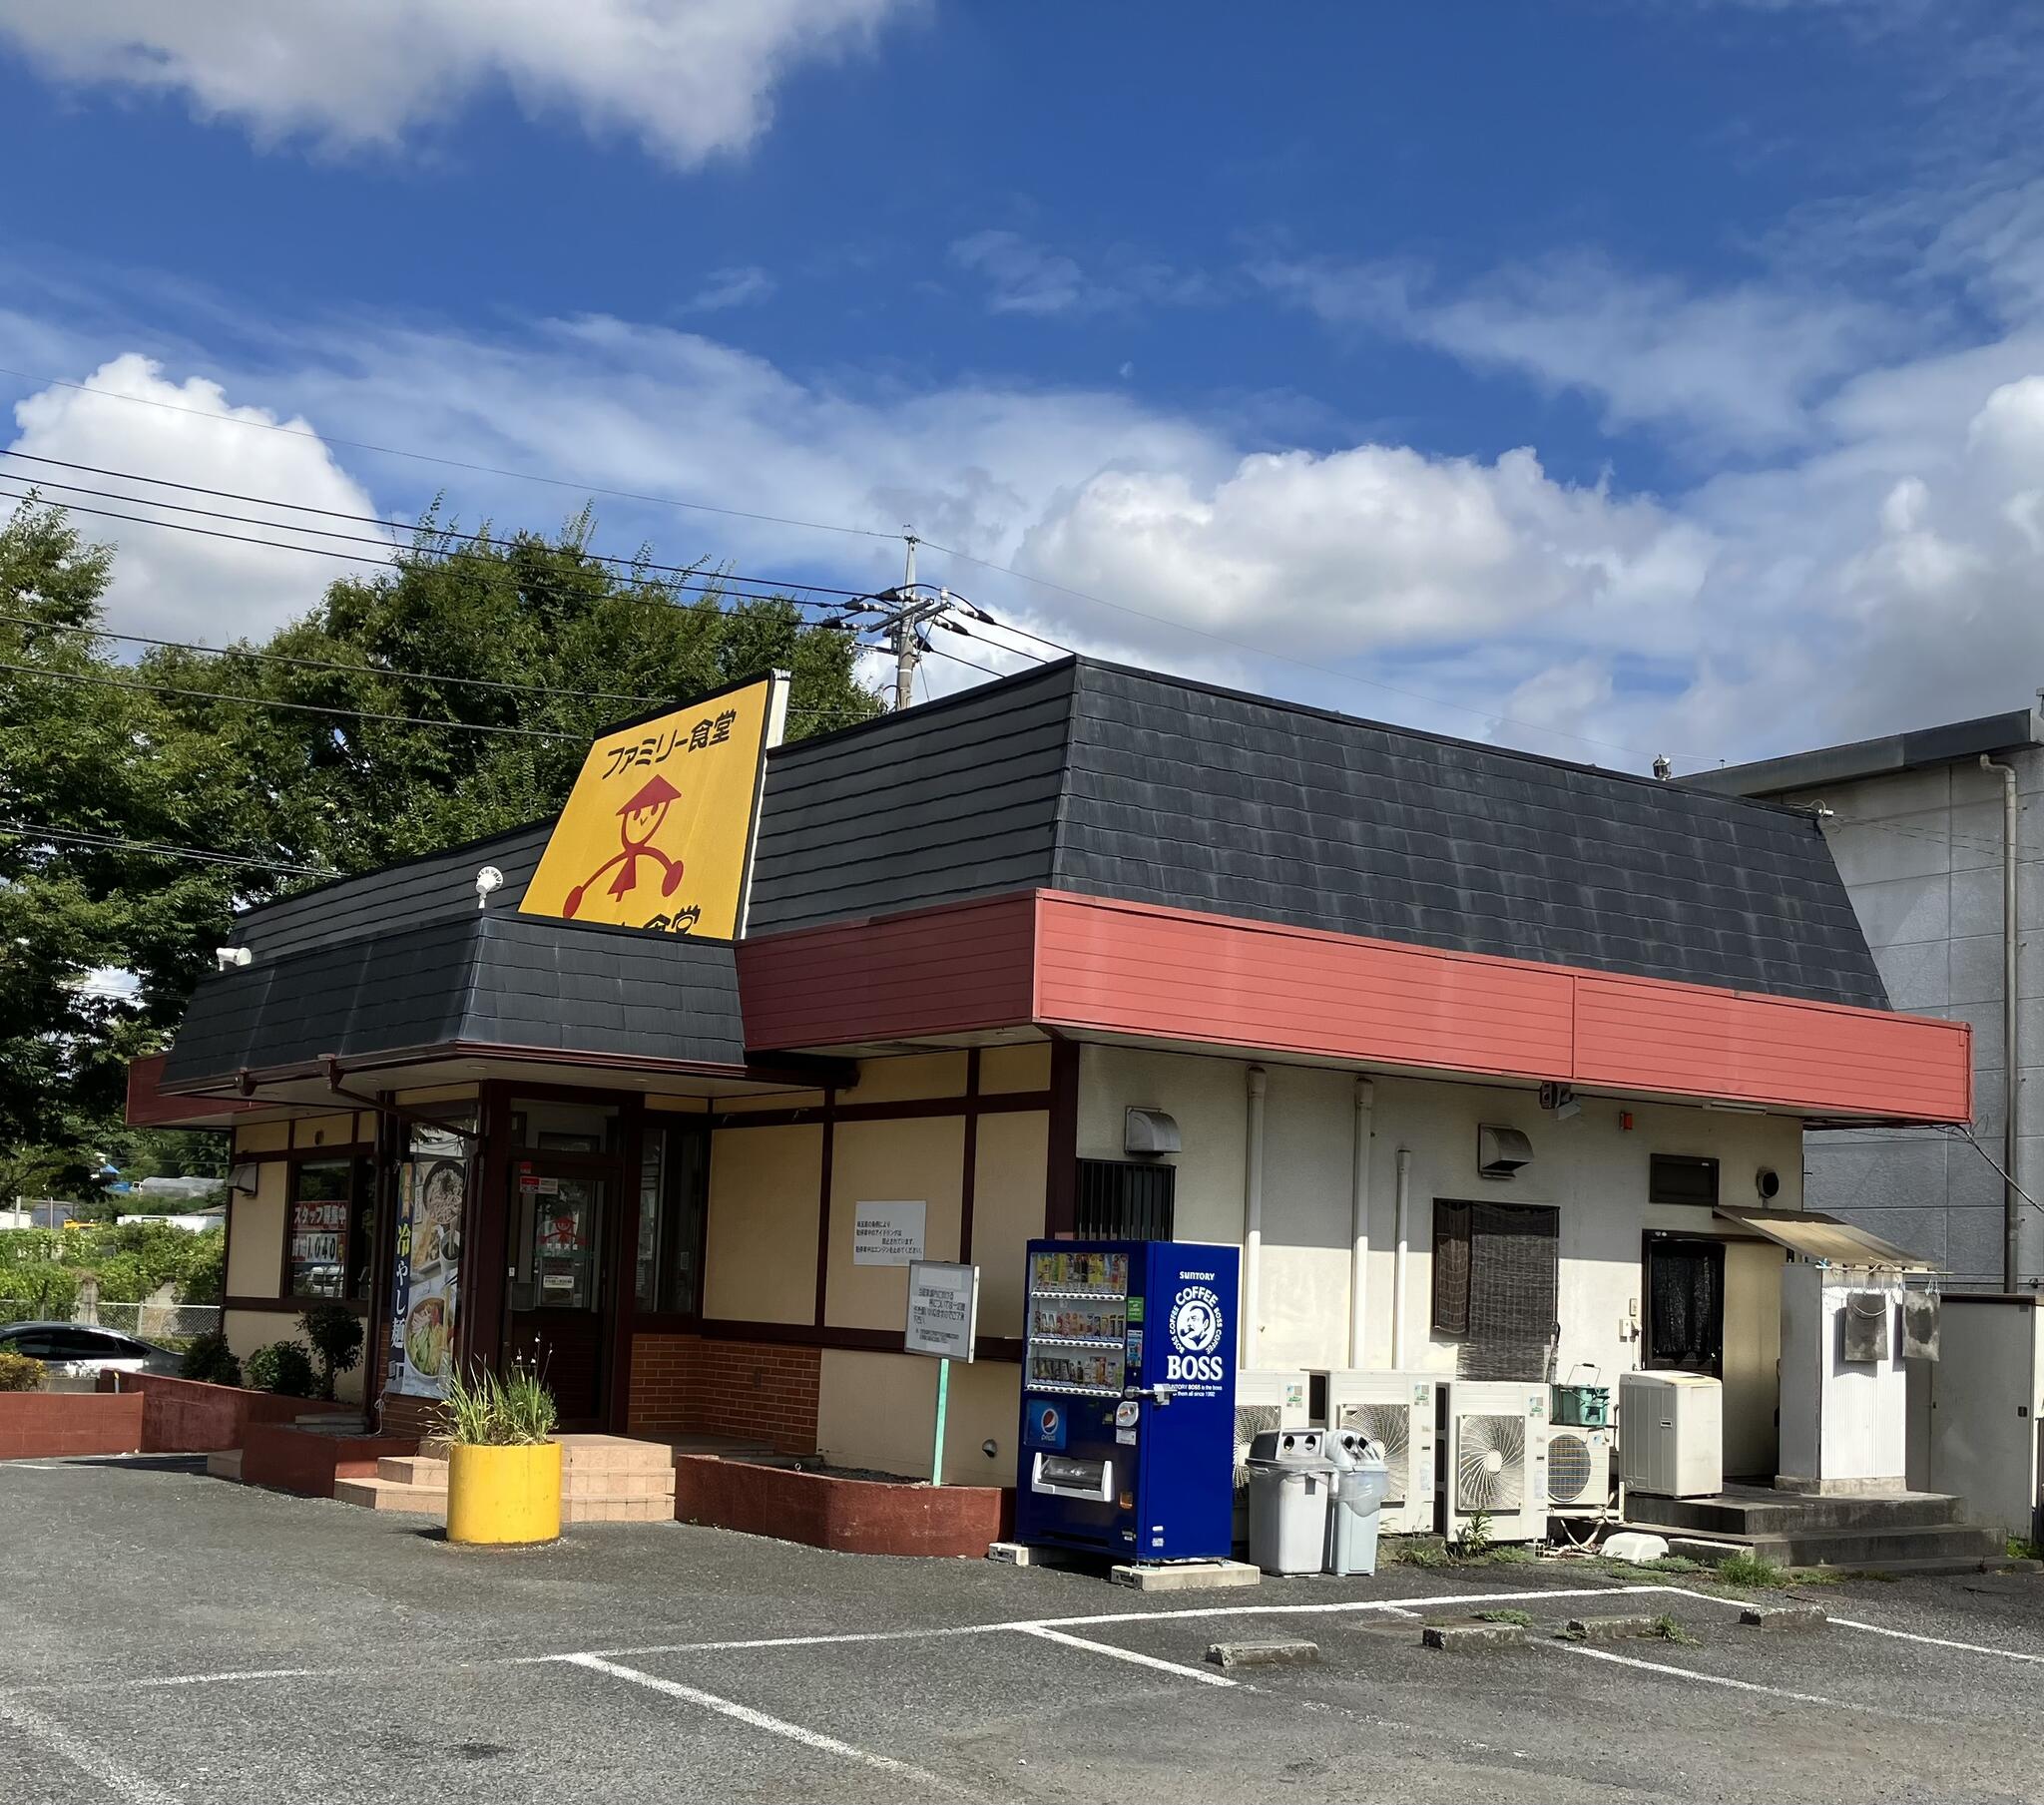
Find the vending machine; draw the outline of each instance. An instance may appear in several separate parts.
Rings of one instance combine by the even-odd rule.
[[[1052,1544],[1144,1562],[1228,1558],[1232,1544],[1235,1324],[1240,1253],[1233,1247],[1186,1242],[1034,1241],[1028,1248],[1025,1360],[1016,1515],[1017,1536],[1024,1544]]]

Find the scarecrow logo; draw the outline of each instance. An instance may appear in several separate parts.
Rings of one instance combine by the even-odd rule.
[[[639,863],[644,860],[661,868],[660,896],[671,897],[684,878],[684,863],[650,844],[667,818],[672,804],[680,798],[680,792],[662,776],[655,775],[617,810],[622,848],[568,893],[563,912],[568,919],[575,919],[590,886],[615,866],[619,869],[608,890],[613,898],[624,899],[639,887]]]

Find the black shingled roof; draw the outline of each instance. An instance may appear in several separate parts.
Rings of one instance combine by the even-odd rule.
[[[1807,813],[1365,719],[1079,658],[773,751],[768,760],[748,933],[756,936],[1040,886],[1456,950],[1884,1009],[1884,989],[1818,825]],[[310,890],[246,913],[237,930],[256,964],[201,984],[166,1078],[258,1066],[341,1025],[282,1027],[277,1013],[322,1019],[305,1001],[345,987],[353,1043],[437,1010],[467,1038],[516,1039],[513,1028],[582,1050],[706,1059],[737,1048],[731,949],[515,916],[549,827],[544,823]],[[484,862],[504,871],[504,887],[478,912],[472,879]],[[353,943],[345,982],[330,972],[332,949]],[[444,985],[420,985],[443,940]],[[636,1002],[657,999],[665,1031]],[[677,961],[670,995],[656,968]]]

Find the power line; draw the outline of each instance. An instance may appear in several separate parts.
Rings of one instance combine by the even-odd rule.
[[[266,697],[247,696],[152,682],[134,682],[87,674],[56,671],[41,667],[0,662],[0,672],[119,689],[157,693],[240,705],[275,708],[382,723],[545,739],[559,742],[586,743],[587,736],[524,726],[439,719]]]
[[[58,387],[93,396],[144,405],[227,424],[264,430],[326,446],[336,446],[476,473],[535,483],[590,495],[683,509],[756,522],[883,540],[897,539],[898,534],[732,508],[666,496],[620,490],[518,470],[337,437],[273,422],[248,419],[143,396],[123,394],[75,381],[38,375],[1,365],[0,373],[28,384]]]
[[[0,834],[19,839],[78,844],[101,849],[120,850],[191,860],[199,863],[258,868],[325,879],[341,875],[326,867],[230,854],[201,848],[173,846],[75,830],[61,830],[29,823],[0,822]]]
[[[299,668],[429,683],[465,685],[493,690],[569,698],[655,704],[676,699],[672,695],[590,690],[490,678],[421,673],[380,666],[329,661],[244,648],[222,648],[101,629],[45,623],[29,617],[0,613],[0,624],[14,625],[29,631],[117,641],[225,659],[241,659]],[[793,716],[867,718],[865,712],[851,709],[790,708]]]
[[[1,448],[2,457],[220,499],[381,527],[408,534],[430,533],[436,537],[510,549],[516,542],[498,536],[350,512],[210,487]],[[287,523],[227,514],[150,497],[108,492],[45,478],[39,486],[198,514],[208,517],[365,543],[384,543]],[[865,591],[726,573],[712,581],[772,592],[794,590],[861,598]],[[603,564],[692,578],[703,576],[707,566],[664,564],[576,547],[578,555]]]

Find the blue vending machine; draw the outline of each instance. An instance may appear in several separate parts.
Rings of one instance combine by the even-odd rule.
[[[1228,1558],[1232,1547],[1236,1309],[1240,1252],[1234,1247],[1185,1242],[1041,1240],[1029,1243],[1023,1409],[1016,1511],[1017,1536],[1024,1544],[1051,1544],[1142,1562]]]

